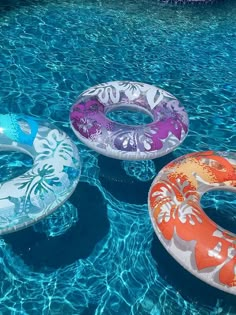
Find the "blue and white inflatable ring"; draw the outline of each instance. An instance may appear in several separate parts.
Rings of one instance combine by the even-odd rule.
[[[78,150],[66,133],[54,126],[48,123],[29,116],[13,114],[0,115],[0,151],[19,151],[30,155],[33,159],[33,165],[28,171],[19,176],[4,182],[0,182],[0,235],[13,232],[28,227],[51,213],[55,210],[68,199],[76,187],[79,180],[81,166]]]

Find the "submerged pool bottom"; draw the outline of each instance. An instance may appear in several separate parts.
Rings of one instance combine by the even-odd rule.
[[[217,0],[160,0],[161,3],[179,4],[212,4],[217,2]]]
[[[235,151],[236,138],[232,131],[236,129],[235,108],[235,65],[233,56],[236,8],[232,0],[218,1],[219,4],[175,4],[146,0],[93,0],[89,1],[75,0],[42,0],[3,0],[1,4],[0,34],[1,48],[0,76],[1,86],[2,113],[15,112],[43,118],[63,129],[76,143],[83,161],[80,182],[67,204],[38,224],[0,239],[0,272],[1,284],[0,313],[8,315],[110,315],[121,314],[156,315],[199,314],[203,315],[236,314],[235,297],[209,286],[191,274],[175,261],[158,240],[150,222],[147,205],[147,194],[153,178],[161,168],[179,156],[195,151],[213,150],[224,151]],[[151,161],[125,161],[112,159],[98,154],[85,146],[75,137],[69,123],[69,111],[81,92],[99,83],[118,80],[137,81],[155,85],[167,90],[180,99],[189,115],[191,128],[183,144],[168,155]],[[227,194],[223,197],[219,193],[204,197],[203,205],[209,215],[217,222],[232,231],[236,223],[235,209],[236,205],[235,196]],[[27,155],[19,162],[8,153],[7,157],[0,158],[1,178],[14,175],[9,168],[14,166],[20,173],[32,165]]]

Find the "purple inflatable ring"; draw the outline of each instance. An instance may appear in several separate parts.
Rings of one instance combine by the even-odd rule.
[[[92,149],[106,156],[118,159],[127,160],[144,160],[157,158],[167,154],[172,151],[183,142],[187,134],[189,125],[188,116],[184,109],[173,95],[155,86],[143,83],[124,81],[115,81],[97,85],[88,89],[81,94],[76,103],[72,106],[70,114],[70,121],[72,129],[78,138],[85,144]],[[145,125],[125,125],[109,119],[106,114],[111,111],[116,110],[121,108],[131,110],[141,111],[150,115],[153,121]]]

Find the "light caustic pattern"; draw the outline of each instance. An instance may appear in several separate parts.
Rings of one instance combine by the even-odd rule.
[[[96,187],[101,193],[106,204],[107,214],[110,225],[109,232],[95,247],[92,253],[88,258],[79,260],[67,266],[55,270],[45,267],[40,271],[36,272],[11,250],[10,246],[3,240],[0,247],[1,255],[1,277],[4,281],[1,290],[2,294],[0,310],[12,310],[13,314],[61,314],[61,313],[70,315],[75,314],[82,314],[85,309],[94,308],[94,314],[139,314],[145,315],[154,314],[178,314],[183,308],[186,314],[218,314],[221,309],[221,302],[216,299],[216,305],[206,306],[186,302],[182,296],[158,274],[156,263],[151,254],[151,245],[153,238],[153,232],[147,211],[147,204],[141,205],[128,204],[118,200],[102,187],[99,177],[100,170],[96,162],[97,158],[88,152],[86,148],[80,147],[82,155],[87,162],[81,179]],[[67,206],[63,209],[67,212]]]
[[[222,6],[192,7],[169,7],[145,0],[138,1],[126,1],[126,6],[121,2],[110,0],[95,2],[75,0],[63,1],[18,2],[13,0],[1,5],[0,34],[1,57],[0,64],[0,94],[3,114],[9,111],[27,114],[47,119],[65,131],[77,144],[82,160],[82,174],[76,193],[69,201],[78,210],[78,223],[70,222],[67,232],[63,215],[60,221],[63,234],[48,238],[48,242],[67,235],[81,222],[83,213],[87,213],[86,203],[91,201],[98,217],[102,214],[100,209],[105,208],[110,230],[98,241],[89,255],[57,268],[49,268],[46,262],[42,269],[34,270],[35,261],[27,263],[24,255],[18,255],[10,242],[2,241],[0,249],[0,276],[1,280],[0,295],[0,310],[3,315],[56,315],[60,314],[79,315],[88,312],[98,315],[130,314],[149,315],[196,314],[207,315],[236,313],[235,301],[212,289],[204,301],[207,284],[200,295],[194,302],[191,298],[191,284],[182,280],[180,288],[170,281],[178,278],[179,270],[174,273],[171,279],[162,275],[163,264],[151,252],[155,236],[149,217],[145,195],[142,203],[124,202],[131,195],[137,199],[145,193],[139,186],[147,188],[153,176],[153,166],[145,164],[151,174],[146,177],[139,168],[119,161],[113,169],[111,160],[99,166],[100,156],[77,141],[69,126],[69,110],[81,92],[99,83],[120,80],[146,82],[160,87],[176,96],[185,107],[190,119],[190,131],[184,142],[171,156],[167,162],[189,152],[211,149],[221,151],[235,151],[236,138],[233,132],[236,128],[235,111],[235,64],[234,59],[235,7],[226,0]],[[94,195],[85,195],[88,187],[93,187],[102,195],[102,202],[97,202]],[[30,163],[25,157],[19,166],[9,157],[10,165],[28,168]],[[82,184],[86,184],[84,204],[79,204],[80,192]],[[9,175],[8,168],[0,158],[1,174]],[[232,213],[236,203],[232,198],[232,203],[228,206],[227,213]],[[125,174],[116,180],[118,164]],[[159,160],[155,162],[156,173],[164,163]],[[174,261],[165,276],[178,265]],[[188,297],[181,290],[190,287]],[[74,249],[78,248],[79,239],[75,239]],[[33,234],[25,229],[26,237]],[[103,173],[110,175],[102,179]],[[42,251],[42,257],[48,253]]]

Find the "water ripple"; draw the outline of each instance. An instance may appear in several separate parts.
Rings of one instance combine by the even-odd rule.
[[[150,180],[167,162],[183,154],[198,150],[236,150],[236,119],[235,44],[236,28],[235,23],[236,7],[229,1],[206,7],[177,7],[158,4],[154,1],[103,0],[97,1],[64,0],[22,1],[1,1],[0,9],[0,47],[1,51],[0,76],[2,112],[21,112],[46,119],[58,125],[72,137],[80,150],[83,166],[80,185],[69,201],[77,211],[79,220],[74,223],[64,216],[56,218],[57,225],[49,227],[50,217],[40,223],[50,229],[36,231],[32,228],[0,240],[0,258],[1,295],[0,312],[4,315],[38,315],[81,315],[86,314],[107,315],[122,314],[126,315],[219,314],[236,314],[236,305],[233,298],[193,279],[180,268],[158,244],[150,222],[146,201]],[[113,80],[124,80],[141,81],[159,86],[169,91],[181,100],[189,115],[190,121],[189,135],[181,146],[168,156],[151,162],[144,167],[105,158],[90,150],[77,140],[69,126],[69,109],[83,90],[98,83]],[[3,179],[18,175],[24,169],[30,167],[31,160],[23,156],[9,154],[0,159],[0,168]],[[235,201],[224,197],[224,208],[220,197],[213,195],[205,199],[205,206],[211,214],[214,209],[208,205],[217,204],[216,210],[220,217],[229,217],[226,223],[234,224],[235,218],[229,215],[235,207]],[[67,223],[69,229],[63,230]],[[229,199],[231,206],[226,207]],[[206,301],[204,292],[208,292]]]

